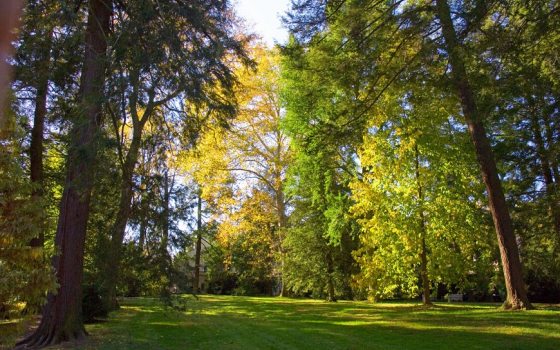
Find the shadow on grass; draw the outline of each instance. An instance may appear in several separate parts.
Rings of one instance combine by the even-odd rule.
[[[371,304],[359,302],[326,303],[321,301],[268,298],[224,297],[206,296],[199,301],[188,301],[188,312],[179,312],[158,306],[157,302],[142,300],[127,300],[121,311],[113,315],[107,324],[93,326],[89,331],[95,336],[95,349],[302,349],[540,349],[558,349],[560,342],[560,313],[553,308],[526,312],[512,312],[500,311],[493,305],[452,305],[440,304],[434,308],[426,309],[413,304]]]

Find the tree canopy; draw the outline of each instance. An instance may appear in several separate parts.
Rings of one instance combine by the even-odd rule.
[[[13,69],[0,137],[0,316],[7,319],[43,311],[39,327],[19,344],[21,348],[42,347],[86,336],[83,323],[107,316],[123,296],[156,296],[173,306],[173,293],[218,293],[362,300],[417,299],[427,307],[450,294],[460,294],[468,301],[502,301],[504,309],[531,309],[534,302],[560,302],[560,60],[560,5],[558,1],[400,0],[293,0],[282,21],[291,34],[287,42],[269,48],[241,22],[231,1],[27,0],[12,57],[6,61]]]

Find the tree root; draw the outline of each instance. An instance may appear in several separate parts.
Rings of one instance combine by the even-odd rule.
[[[54,327],[48,327],[41,325],[34,332],[18,342],[13,350],[22,350],[39,349],[65,342],[78,342],[83,340],[88,335],[82,326],[81,329],[70,331],[58,330]]]

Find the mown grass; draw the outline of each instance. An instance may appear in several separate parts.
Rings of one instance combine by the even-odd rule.
[[[181,312],[164,307],[157,299],[126,299],[120,311],[113,313],[107,322],[88,325],[89,339],[78,347],[84,349],[305,349],[500,349],[560,349],[560,306],[540,306],[537,310],[518,312],[500,311],[497,304],[440,303],[430,310],[413,303],[377,303],[340,301],[335,303],[301,299],[216,296],[202,296],[200,300],[188,299],[186,312]]]

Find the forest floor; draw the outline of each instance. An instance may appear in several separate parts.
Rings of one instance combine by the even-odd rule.
[[[305,299],[217,296],[208,296],[196,300],[191,297],[185,297],[185,312],[165,306],[157,299],[127,299],[123,301],[121,309],[111,315],[108,321],[85,326],[91,336],[79,346],[69,345],[62,348],[99,349],[347,349],[539,349],[560,349],[560,305],[538,305],[537,310],[517,312],[500,311],[499,304],[437,303],[435,307],[427,309],[413,303],[377,303],[342,301],[334,303]]]

